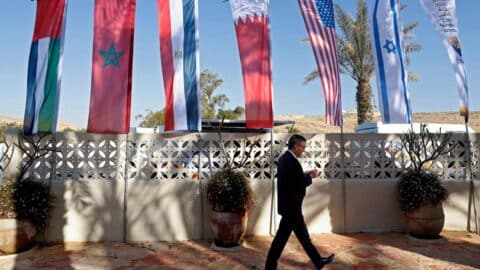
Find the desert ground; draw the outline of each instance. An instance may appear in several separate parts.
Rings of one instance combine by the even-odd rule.
[[[294,126],[300,133],[339,133],[341,128],[329,126],[324,122],[324,117],[320,116],[292,115],[276,115],[274,120],[290,120],[295,122]],[[414,113],[413,118],[414,122],[419,123],[437,123],[460,124],[464,125],[464,118],[457,112],[425,112],[421,113]],[[344,133],[354,132],[357,121],[357,117],[355,113],[346,113],[343,115],[344,119]],[[473,112],[470,112],[469,126],[475,131],[480,132],[480,111]],[[0,126],[9,123],[14,123],[18,125],[22,125],[22,120],[15,118],[3,116],[0,116]],[[58,131],[62,131],[66,129],[73,130],[79,130],[86,127],[78,127],[72,124],[60,122],[58,126]],[[286,132],[291,125],[276,126],[274,130],[278,132]],[[375,121],[381,121],[381,116],[377,113],[375,116]]]
[[[294,127],[302,133],[340,133],[340,128],[330,126],[325,123],[324,117],[318,116],[288,115],[277,115],[274,120],[291,120],[295,121]],[[413,113],[413,121],[416,123],[434,123],[457,124],[464,125],[464,117],[460,116],[458,112],[425,112],[421,113]],[[357,115],[354,113],[348,113],[343,115],[344,121],[344,133],[354,132],[355,128],[357,125]],[[469,127],[478,132],[480,132],[480,111],[470,112],[469,121]],[[280,132],[285,132],[291,126],[278,126],[274,130]],[[381,122],[381,116],[377,113],[374,118],[376,122]]]

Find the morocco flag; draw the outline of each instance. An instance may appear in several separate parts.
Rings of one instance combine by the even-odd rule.
[[[271,75],[271,59],[269,33],[269,19],[268,14],[269,0],[230,0],[231,7],[234,20],[236,33],[242,68],[245,100],[246,128],[272,128],[273,124],[272,90]]]
[[[55,133],[57,123],[60,92],[63,49],[63,43],[65,34],[65,18],[67,5],[66,0],[38,0],[37,5],[35,25],[31,48],[29,57],[27,87],[27,93],[24,120],[24,134],[29,135],[40,133]]]
[[[87,132],[96,133],[128,133],[130,125],[132,70],[132,66],[135,8],[135,0],[95,0],[94,15],[94,33],[90,106]]]

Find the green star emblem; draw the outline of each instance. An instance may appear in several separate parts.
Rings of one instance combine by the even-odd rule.
[[[115,46],[113,42],[112,42],[108,51],[106,51],[100,50],[99,52],[104,58],[104,62],[102,68],[105,68],[109,66],[109,65],[113,65],[120,68],[119,59],[124,53],[125,52],[117,52]]]

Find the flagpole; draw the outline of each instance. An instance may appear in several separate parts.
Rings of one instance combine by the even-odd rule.
[[[469,193],[468,208],[468,212],[467,231],[472,232],[470,225],[471,221],[472,209],[473,206],[473,215],[475,227],[475,233],[479,233],[476,204],[475,197],[475,190],[472,175],[471,157],[470,142],[468,124],[469,117],[467,112],[464,116],[465,130],[465,142],[467,154],[466,152],[466,176],[469,183]]]
[[[122,223],[123,235],[123,243],[126,243],[128,239],[127,238],[127,233],[128,235],[127,228],[128,219],[127,214],[127,209],[128,205],[127,202],[128,182],[128,163],[129,165],[128,158],[128,143],[129,133],[126,133],[125,140],[125,157],[124,162],[125,160],[124,169],[124,180],[123,201],[123,215],[122,219],[123,225]],[[121,144],[117,145],[120,146]],[[118,140],[118,135],[117,138]]]
[[[347,224],[346,219],[347,213],[346,200],[345,169],[345,146],[344,137],[343,122],[340,127],[340,132],[341,130],[340,137],[341,157],[342,170],[341,174],[342,176],[341,180],[342,186],[342,190],[343,210],[343,232],[346,233],[347,231]]]
[[[274,142],[273,127],[270,131],[270,141],[271,139],[270,148],[270,173],[272,186],[271,184],[272,191],[271,196],[271,210],[270,217],[271,217],[270,221],[270,225],[269,232],[270,236],[274,236],[275,234],[276,225],[275,206],[274,202],[275,200],[275,185],[274,164],[274,155],[273,150]]]
[[[200,197],[201,217],[201,239],[205,239],[204,216],[205,216],[204,201],[204,193],[203,180],[201,176],[201,167],[202,169],[201,162],[201,154],[203,150],[202,147],[203,144],[202,139],[202,135],[200,131],[197,131],[198,147],[199,147],[198,156],[198,161],[197,159],[198,165],[198,170],[197,170],[199,185],[200,193]]]

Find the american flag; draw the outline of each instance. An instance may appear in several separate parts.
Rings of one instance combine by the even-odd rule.
[[[325,98],[325,115],[326,123],[330,125],[341,126],[343,123],[341,101],[341,91],[338,67],[338,62],[336,50],[336,41],[334,15],[333,5],[332,0],[297,0],[303,16],[316,61],[318,70],[319,78],[322,85]]]

